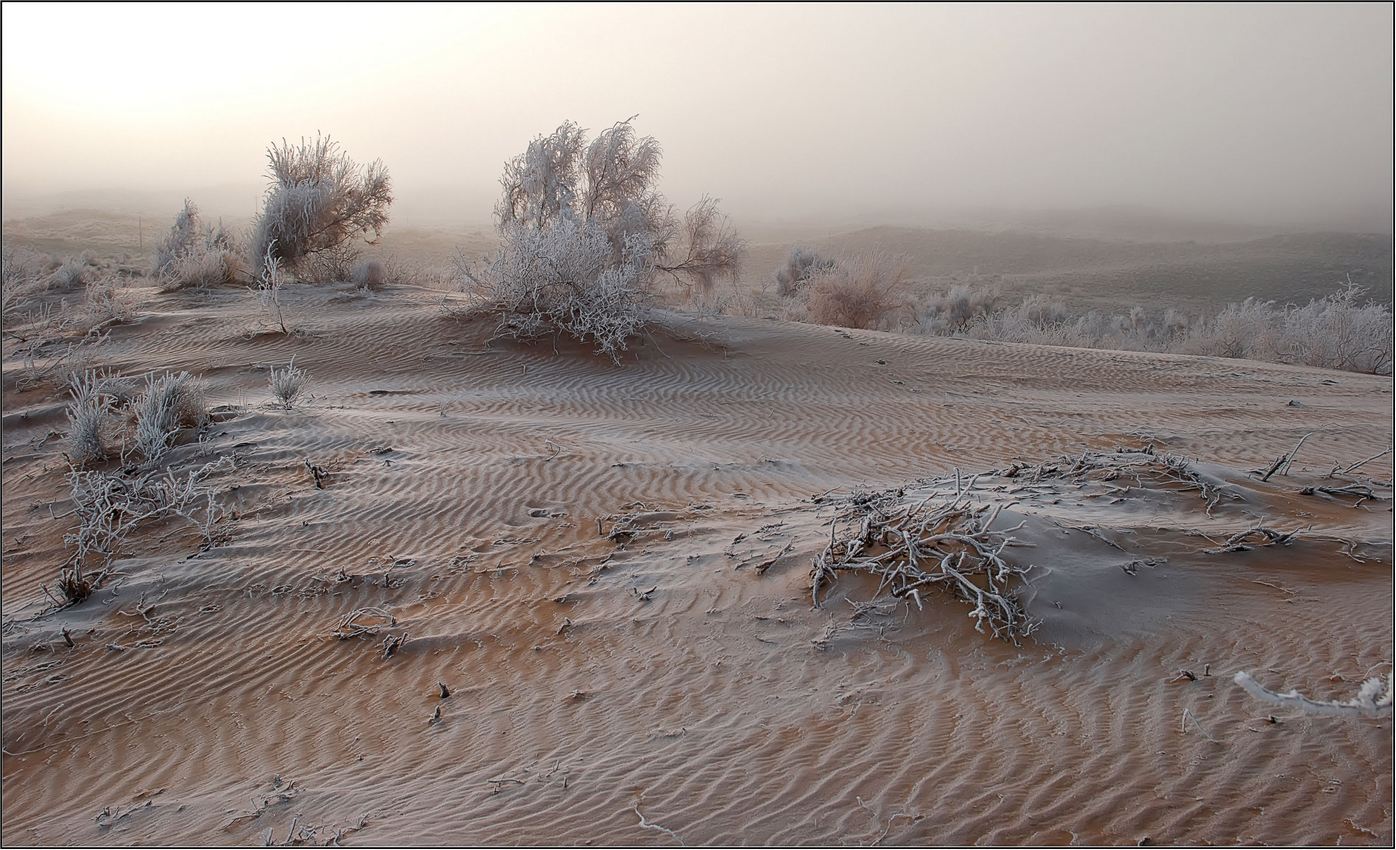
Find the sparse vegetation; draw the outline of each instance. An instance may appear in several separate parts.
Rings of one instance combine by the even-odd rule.
[[[320,255],[339,250],[336,268],[352,269],[353,255],[342,250],[360,236],[370,243],[377,239],[388,220],[388,209],[393,199],[390,177],[379,159],[362,167],[349,157],[330,136],[318,136],[313,140],[302,139],[297,145],[284,141],[270,146],[267,153],[269,185],[261,214],[254,225],[251,248],[259,275],[269,258],[278,260],[285,271],[306,272]]]
[[[1114,315],[1092,310],[1074,317],[1063,302],[1043,295],[1031,295],[1016,303],[993,307],[992,294],[967,292],[960,287],[932,297],[923,311],[922,332],[1002,341],[1106,349],[1183,353],[1299,364],[1375,374],[1392,374],[1393,313],[1389,304],[1364,299],[1366,290],[1348,280],[1333,293],[1300,306],[1250,299],[1228,305],[1212,317],[1191,318],[1172,307],[1152,316],[1139,307]]]
[[[672,208],[655,187],[662,150],[654,138],[637,136],[629,120],[613,125],[588,143],[583,129],[568,121],[551,134],[533,139],[525,153],[507,163],[501,181],[504,191],[496,211],[503,244],[492,261],[481,268],[463,259],[457,264],[463,287],[481,307],[499,315],[498,333],[524,340],[564,332],[618,361],[630,338],[644,326],[657,274],[706,289],[722,277],[735,277],[743,244],[725,223],[711,198],[699,202],[679,223]]]

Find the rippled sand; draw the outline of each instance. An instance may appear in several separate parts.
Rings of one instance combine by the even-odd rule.
[[[63,396],[52,388],[15,392],[18,365],[5,345],[3,838],[6,843],[259,843],[311,825],[342,843],[1138,843],[1392,843],[1392,721],[1298,717],[1254,701],[1230,680],[1241,669],[1270,686],[1341,699],[1393,658],[1392,503],[1353,507],[1297,494],[1298,488],[1392,443],[1392,379],[1237,361],[990,344],[734,319],[703,321],[671,314],[620,368],[571,346],[487,344],[491,323],[446,315],[437,293],[402,289],[376,296],[292,287],[294,338],[260,332],[251,296],[226,291],[208,297],[144,295],[139,321],[115,330],[102,362],[128,374],[170,367],[203,374],[220,409],[206,450],[241,454],[240,471],[218,479],[235,514],[220,545],[200,553],[196,535],[174,524],[145,535],[120,576],[85,604],[36,618],[64,554]],[[926,476],[1145,443],[1195,459],[1239,494],[1208,516],[1194,496],[1137,489],[1119,500],[1086,498],[1075,488],[985,491],[1030,519],[1020,557],[1046,568],[1030,599],[1044,631],[1019,649],[976,634],[963,603],[941,595],[856,628],[848,600],[867,600],[875,585],[842,579],[819,610],[809,604],[809,562],[828,537],[826,493],[909,485]],[[336,640],[339,618],[368,605],[389,608],[409,640],[386,660],[379,639]],[[1308,531],[1292,547],[1207,556],[1208,540],[1259,523]],[[270,405],[264,366],[291,358],[310,371],[313,400],[291,413]],[[1248,477],[1313,431],[1290,474],[1261,484]],[[616,513],[638,514],[638,535],[623,544],[602,536]],[[189,440],[171,454],[178,470],[205,460]],[[1157,563],[1132,575],[1118,566],[1137,553]],[[324,491],[309,481],[306,458],[330,473]],[[1072,523],[1101,528],[1117,545],[1065,528]],[[1364,470],[1389,482],[1389,455]]]

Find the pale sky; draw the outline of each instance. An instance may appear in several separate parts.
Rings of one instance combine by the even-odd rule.
[[[6,197],[92,190],[142,190],[196,195],[222,187],[251,206],[262,184],[263,150],[274,139],[330,132],[360,161],[382,158],[396,181],[399,210],[486,219],[503,161],[567,118],[595,131],[630,115],[665,147],[663,190],[681,204],[712,193],[735,218],[855,214],[968,206],[1027,208],[1124,204],[1255,221],[1290,218],[1316,222],[1364,211],[1389,221],[1393,180],[1393,20],[1391,4],[1095,6],[506,5],[5,5],[3,9],[3,173]]]

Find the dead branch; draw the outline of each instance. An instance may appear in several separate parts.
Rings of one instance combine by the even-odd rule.
[[[1328,476],[1333,477],[1345,474],[1349,474],[1369,462],[1380,458],[1393,452],[1392,447],[1388,447],[1380,452],[1350,465],[1346,467],[1335,466]]]
[[[1217,554],[1248,551],[1258,547],[1271,546],[1289,546],[1305,529],[1297,529],[1287,533],[1261,526],[1256,526],[1231,536],[1219,546],[1202,550],[1206,554]]]

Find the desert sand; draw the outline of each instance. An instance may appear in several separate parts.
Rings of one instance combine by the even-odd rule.
[[[140,318],[113,328],[100,362],[124,374],[184,368],[208,380],[215,421],[201,437],[186,433],[170,458],[176,471],[235,454],[238,467],[216,478],[228,515],[211,547],[177,521],[143,534],[118,575],[86,602],[54,612],[45,594],[65,556],[64,392],[49,385],[18,391],[19,364],[6,348],[4,434],[3,842],[10,844],[460,843],[464,844],[1321,843],[1391,845],[1392,727],[1389,719],[1307,716],[1254,700],[1231,680],[1241,670],[1269,687],[1342,700],[1393,659],[1392,503],[1301,495],[1329,472],[1392,445],[1392,378],[1231,360],[1023,346],[670,313],[619,367],[569,342],[529,347],[489,340],[492,322],[443,310],[442,293],[402,287],[363,296],[349,286],[288,288],[292,336],[273,333],[246,291],[167,295],[140,288]],[[1042,627],[1018,646],[976,632],[965,604],[946,593],[860,610],[878,588],[869,577],[843,576],[811,606],[810,570],[840,498],[861,490],[935,487],[924,480],[1149,445],[1189,461],[1227,491],[1211,512],[1194,491],[1130,481],[980,479],[980,494],[1025,524],[1011,557],[1039,568],[1023,598]],[[266,368],[292,358],[310,372],[310,399],[288,412],[271,403]],[[1211,554],[1218,542],[1258,524],[1302,534],[1289,545]],[[344,617],[366,607],[392,614],[376,634],[336,638]],[[1255,474],[1311,433],[1289,470],[1262,483]],[[1360,470],[1390,483],[1390,454]],[[385,659],[384,638],[407,638]],[[318,490],[305,462],[327,473]]]

